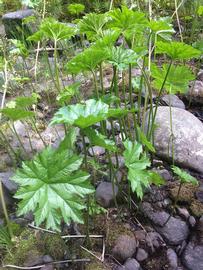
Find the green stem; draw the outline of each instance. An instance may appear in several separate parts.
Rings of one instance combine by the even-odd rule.
[[[2,181],[0,178],[0,198],[2,206],[2,207],[6,221],[8,229],[8,230],[11,240],[13,239],[13,233],[9,218],[8,213],[6,206],[4,195]]]
[[[172,60],[171,60],[167,70],[166,75],[163,82],[157,98],[155,110],[153,115],[152,120],[151,126],[148,138],[151,139],[152,134],[154,126],[156,116],[158,108],[158,107],[162,93],[167,79],[168,75],[170,71],[170,69],[172,65]]]

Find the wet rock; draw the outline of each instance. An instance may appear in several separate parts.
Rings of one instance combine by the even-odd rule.
[[[169,248],[167,251],[167,256],[168,262],[170,266],[170,270],[177,270],[178,264],[178,258],[176,253],[173,249]]]
[[[191,101],[202,104],[203,102],[203,81],[199,80],[197,80],[193,82],[191,86],[187,96],[189,100],[193,100]]]
[[[190,270],[198,270],[203,269],[203,245],[196,245],[195,243],[191,242],[187,245],[187,246],[182,256],[182,261],[185,267]]]
[[[170,95],[165,95],[161,98],[161,102],[165,105],[169,106],[171,103],[171,107],[176,107],[182,109],[186,110],[185,109],[185,105],[176,95],[172,95],[172,94]]]
[[[141,262],[147,259],[148,258],[148,254],[144,249],[140,248],[138,248],[136,256],[137,261]]]
[[[94,155],[96,156],[100,156],[105,154],[105,149],[102,147],[98,146],[94,146],[90,148],[89,147],[88,151],[91,156],[95,156]]]
[[[112,253],[115,258],[121,262],[123,262],[130,258],[135,254],[137,247],[138,244],[135,238],[127,235],[121,235],[116,241],[115,245],[113,248]]]
[[[181,166],[189,168],[197,171],[201,173],[203,172],[203,125],[201,121],[188,111],[178,108],[172,107],[172,118],[174,141],[174,151],[175,163]],[[170,111],[169,107],[162,106],[158,108],[155,122],[158,128],[154,132],[154,142],[157,155],[167,160],[172,160],[172,145],[171,141],[170,118]],[[147,115],[145,119],[148,119]],[[146,120],[146,126],[148,123]]]
[[[113,190],[112,183],[110,182],[104,182],[100,183],[96,190],[95,197],[97,202],[102,206],[106,208],[107,208],[113,205],[114,203],[114,194],[116,198],[118,194],[118,188],[115,184],[114,187],[114,193]]]
[[[153,223],[154,227],[158,233],[159,232],[162,235],[168,243],[169,244],[173,245],[177,245],[184,241],[188,237],[189,233],[189,229],[186,223],[186,222],[183,221],[177,218],[172,217],[172,215],[169,219],[169,214],[163,211],[155,211],[149,203],[143,203],[141,207],[141,209],[145,216],[147,216]]]

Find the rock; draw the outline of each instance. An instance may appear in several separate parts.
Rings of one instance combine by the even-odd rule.
[[[179,214],[183,219],[188,220],[189,219],[190,215],[187,209],[186,208],[182,208],[178,207],[177,209]]]
[[[172,175],[168,170],[164,169],[154,169],[152,170],[156,172],[166,181],[171,181],[173,179]]]
[[[197,80],[202,81],[203,83],[203,69],[200,69],[200,70],[197,75]]]
[[[198,187],[198,191],[197,189],[195,196],[196,195],[197,200],[199,200],[202,204],[203,202],[203,184],[202,184]]]
[[[90,155],[91,156],[95,156],[93,155],[97,156],[100,156],[105,154],[105,149],[102,147],[98,146],[94,146],[90,148],[89,147],[88,151]]]
[[[118,188],[115,184],[114,187],[114,192],[113,191],[112,183],[110,182],[103,182],[99,184],[96,190],[95,197],[97,202],[102,206],[106,208],[110,207],[114,202],[114,194],[115,192],[115,197],[117,197],[118,193]]]
[[[192,228],[195,227],[196,223],[196,219],[192,216],[190,216],[188,221],[189,223]]]
[[[17,190],[18,187],[17,184],[13,181],[9,179],[13,176],[13,172],[11,171],[7,171],[9,172],[4,172],[0,173],[0,179],[2,182],[3,186],[9,193],[14,194]]]
[[[123,266],[117,268],[117,270],[142,270],[141,266],[140,265],[136,260],[132,258],[131,260],[131,258],[127,260]]]
[[[125,164],[124,157],[122,156],[118,156],[118,165],[119,168],[123,168]],[[112,159],[111,160],[114,166],[116,166],[117,164],[116,157],[114,156],[110,158]]]
[[[151,206],[149,203],[145,202],[146,203],[142,203],[141,209],[145,216],[146,216],[152,221],[157,232],[159,232],[165,239],[168,243],[169,244],[173,245],[177,245],[181,244],[184,240],[186,240],[189,234],[189,229],[185,221],[183,221],[177,218],[172,217],[172,215],[169,219],[169,214],[163,211],[155,211]],[[167,219],[169,221],[166,223]]]
[[[45,263],[49,263],[54,261],[52,257],[48,255],[44,255],[43,258],[43,262]]]
[[[44,263],[43,258],[42,254],[41,256],[38,252],[35,252],[29,251],[27,255],[27,258],[25,262],[24,261],[24,266],[26,267],[30,267],[38,265],[43,265]]]
[[[4,195],[5,202],[7,207],[13,206],[14,202],[13,195],[16,191],[17,190],[17,186],[14,182],[10,180],[10,178],[13,174],[13,172],[11,171],[6,172],[0,173],[0,180],[2,183]],[[3,215],[3,211],[1,201],[0,202],[0,216],[2,216]]]
[[[176,253],[173,249],[169,248],[167,251],[167,256],[168,262],[170,266],[170,270],[177,270],[178,264],[178,258]]]
[[[189,112],[185,110],[178,108],[172,108],[172,121],[173,125],[174,145],[174,152],[175,163],[181,166],[189,168],[197,171],[203,174],[203,125],[199,119]],[[154,143],[157,155],[167,160],[172,160],[172,143],[168,144],[171,142],[170,119],[170,112],[169,107],[162,106],[158,108],[155,122],[158,128],[155,129],[154,134]],[[148,117],[145,118],[148,119]]]
[[[115,245],[113,248],[112,253],[115,258],[121,262],[123,262],[129,258],[130,258],[135,254],[137,247],[137,242],[135,238],[127,235],[121,235],[116,241]]]
[[[159,233],[155,232],[149,232],[148,234],[147,232],[146,238],[146,242],[147,246],[151,249],[152,252],[155,252],[155,250],[161,247],[165,246],[164,240],[163,239]]]
[[[193,82],[189,90],[187,97],[194,102],[203,104],[203,81],[199,80],[197,80]]]
[[[140,248],[138,248],[136,256],[137,261],[141,262],[147,259],[148,258],[148,254],[144,249]]]
[[[203,269],[203,245],[195,245],[195,243],[191,242],[187,245],[187,246],[182,256],[182,261],[185,267],[187,267],[188,270],[199,270]]]
[[[165,95],[162,97],[161,98],[161,103],[162,101],[165,105],[170,106],[171,103],[171,107],[176,107],[182,109],[186,110],[185,109],[185,105],[176,95],[168,94],[170,95]]]
[[[20,39],[25,38],[29,35],[31,34],[31,32],[30,28],[26,25],[22,25],[24,19],[27,17],[34,15],[34,10],[32,9],[26,9],[24,10],[20,10],[13,12],[8,13],[4,15],[3,15],[2,19],[5,29],[6,34],[8,38]]]

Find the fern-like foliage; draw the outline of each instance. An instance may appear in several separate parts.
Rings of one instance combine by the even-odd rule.
[[[194,185],[198,185],[198,182],[196,178],[190,175],[190,174],[176,166],[172,165],[174,166],[171,166],[171,167],[173,171],[179,178],[182,183],[192,183]]]

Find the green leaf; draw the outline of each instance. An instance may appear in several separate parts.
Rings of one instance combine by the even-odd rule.
[[[75,143],[76,141],[77,133],[76,128],[71,128],[71,130],[67,133],[65,137],[61,142],[57,150],[55,151],[57,152],[61,152],[67,150],[73,150],[74,148]]]
[[[6,227],[0,226],[0,249],[7,249],[12,243],[10,236]]]
[[[169,72],[165,83],[164,88],[168,92],[172,94],[181,93],[185,93],[187,92],[189,88],[188,89],[189,82],[195,79],[195,77],[188,67],[184,66],[179,66],[171,65],[170,71]],[[162,68],[158,68],[154,63],[152,66],[151,72],[151,76],[154,78],[153,85],[157,90],[160,90],[161,88],[168,71],[169,65],[167,64],[163,64]]]
[[[156,43],[156,53],[159,54],[167,54],[171,59],[176,60],[188,60],[192,58],[198,58],[201,54],[201,52],[191,46],[181,42],[170,42],[168,43],[160,41]]]
[[[150,141],[149,142],[146,136],[138,126],[137,128],[139,134],[140,140],[140,141],[142,144],[146,146],[148,150],[154,153],[156,152],[154,147]]]
[[[130,140],[126,140],[124,143],[125,150],[123,154],[125,162],[125,165],[128,169],[128,174],[127,176],[129,181],[131,185],[132,192],[136,192],[137,196],[142,199],[144,192],[144,188],[149,187],[150,183],[158,184],[158,185],[163,183],[163,180],[155,173],[147,170],[147,169],[151,164],[150,160],[149,159],[143,151],[142,145],[139,143],[135,141],[136,142],[131,142]]]
[[[106,55],[105,51],[95,48],[90,48],[88,49],[87,49],[83,52],[77,55],[67,63],[66,67],[69,73],[76,74],[87,71],[93,71],[102,61],[106,59]]]
[[[172,34],[175,33],[174,28],[173,30],[172,24],[164,20],[160,20],[156,21],[155,20],[151,20],[149,24],[150,29],[157,35],[163,39],[170,42]]]
[[[22,215],[28,213],[29,211],[33,211],[36,224],[39,225],[45,221],[47,229],[51,228],[55,230],[60,230],[60,225],[62,218],[68,225],[72,221],[80,223],[83,222],[81,210],[85,209],[84,199],[85,195],[92,193],[93,189],[88,180],[89,176],[86,172],[79,170],[82,163],[82,158],[76,155],[71,151],[65,150],[59,152],[48,147],[39,154],[31,161],[23,162],[22,169],[18,169],[16,173],[12,178],[20,187],[15,196],[15,198],[22,200],[18,205],[19,208],[18,215]]]
[[[97,131],[91,128],[87,128],[83,130],[84,134],[89,138],[91,144],[93,145],[100,146],[108,150],[113,152],[117,151],[117,147],[115,145],[114,141],[107,139],[106,136],[105,136],[101,134]]]
[[[200,50],[203,55],[203,39],[202,39],[200,40],[199,40],[194,43],[193,42],[193,47],[199,50],[199,52]]]
[[[128,9],[126,6],[122,6],[121,9],[115,9],[111,11],[108,13],[109,15],[112,19],[113,20],[108,23],[108,28],[111,29],[118,31],[125,36],[128,36],[137,32],[143,31],[143,27],[149,26],[148,25],[148,21],[146,18],[144,13],[139,12]]]
[[[104,14],[88,13],[78,24],[79,30],[81,34],[86,34],[88,39],[91,40],[95,40],[99,37],[103,37],[103,33],[104,27],[107,22],[109,19],[106,14]]]
[[[74,83],[65,87],[59,94],[56,99],[57,99],[58,102],[62,105],[64,105],[65,102],[69,102],[71,99],[73,97],[79,93],[79,88],[81,84],[79,82],[75,82],[77,83]]]
[[[35,113],[31,111],[23,110],[25,109],[13,108],[3,108],[5,109],[1,109],[0,111],[3,115],[7,117],[11,120],[14,121],[21,120],[27,118],[34,117]]]
[[[136,63],[137,59],[138,59],[138,55],[132,50],[123,48],[124,47],[112,47],[107,51],[108,55],[108,60],[112,65],[116,67],[120,70],[123,70],[128,68],[129,64]]]
[[[92,99],[85,101],[85,103],[83,104],[70,105],[62,108],[57,112],[55,114],[51,122],[51,125],[56,124],[62,123],[64,124],[73,125],[83,129],[93,125],[101,121],[106,120],[111,117],[120,117],[125,115],[130,112],[128,110],[118,109],[110,109],[108,105],[104,103],[100,100],[97,101],[93,99]]]
[[[182,183],[192,183],[194,185],[198,185],[198,180],[194,177],[189,174],[185,171],[180,169],[179,167],[175,166],[171,166],[171,167],[173,171],[180,179]]]
[[[36,104],[38,99],[37,96],[33,95],[33,96],[26,97],[22,96],[23,97],[17,97],[15,100],[16,107],[22,108],[22,107],[24,108],[32,106],[34,104]]]
[[[73,3],[74,4],[69,4],[67,8],[69,13],[75,15],[73,14],[78,15],[81,13],[85,10],[85,6],[83,4]]]
[[[27,39],[30,41],[35,41],[37,42],[42,40],[43,39],[49,39],[57,42],[61,40],[63,40],[70,39],[74,34],[74,30],[70,27],[63,23],[59,22],[53,18],[47,18],[43,20],[40,26],[39,31],[35,33]]]

